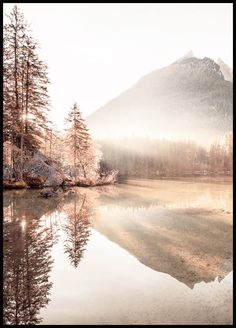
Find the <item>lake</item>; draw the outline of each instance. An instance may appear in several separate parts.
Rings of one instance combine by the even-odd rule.
[[[57,197],[47,199],[39,197],[39,190],[21,190],[3,191],[4,208],[3,246],[4,260],[4,280],[3,291],[4,323],[10,324],[232,324],[232,182],[224,179],[162,180],[129,179],[125,183],[109,186],[90,188],[74,188],[74,193],[59,192]]]

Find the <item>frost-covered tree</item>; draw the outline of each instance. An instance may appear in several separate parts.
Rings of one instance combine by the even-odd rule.
[[[3,135],[4,141],[11,141],[12,149],[12,158],[13,174],[22,179],[22,173],[24,154],[39,148],[43,130],[47,125],[48,121],[47,114],[49,102],[47,86],[49,82],[47,75],[47,67],[39,58],[37,52],[38,45],[30,35],[29,27],[25,21],[24,16],[19,10],[16,5],[8,17],[8,22],[4,25],[3,42]],[[20,148],[20,157],[14,151],[14,147]]]
[[[3,133],[4,141],[10,141],[12,145],[17,145],[17,141],[20,139],[21,125],[21,111],[22,113],[20,97],[21,70],[20,55],[23,43],[25,39],[26,23],[25,25],[23,16],[15,5],[9,17],[9,23],[4,26],[3,33],[3,92]],[[12,146],[12,164],[14,167],[14,149]]]
[[[69,128],[67,129],[67,133],[65,141],[66,146],[68,147],[69,161],[72,159],[73,165],[74,178],[76,182],[80,179],[85,180],[95,180],[99,166],[99,162],[101,157],[101,154],[95,144],[92,140],[85,122],[81,115],[78,105],[74,103],[70,111],[66,120],[69,124]]]

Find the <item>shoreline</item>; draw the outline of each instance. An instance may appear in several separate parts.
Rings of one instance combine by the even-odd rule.
[[[15,185],[5,185],[4,187],[4,180],[3,183],[3,191],[10,190],[41,190],[49,188],[62,188],[63,190],[63,187],[68,188],[72,188],[76,187],[81,188],[86,188],[104,186],[117,184],[117,182],[111,183],[100,183],[91,185],[81,184],[73,184],[67,185],[61,186],[63,185],[42,186],[37,186],[31,187],[33,186],[26,185],[24,181],[17,181]]]
[[[233,181],[233,176],[231,175],[218,175],[212,176],[214,175],[210,176],[194,176],[184,177],[178,176],[180,177],[169,177],[155,178],[135,177],[130,176],[128,177],[124,177],[118,178],[118,183],[123,183],[129,180],[135,180],[154,181],[179,181],[194,182],[198,182],[225,183],[232,183]]]
[[[85,188],[96,187],[107,185],[122,184],[126,182],[127,181],[133,180],[156,181],[174,181],[193,182],[226,183],[232,184],[233,180],[233,176],[229,176],[229,175],[224,176],[218,175],[220,176],[206,176],[178,177],[173,177],[151,178],[145,178],[131,177],[133,176],[127,177],[122,177],[117,179],[119,180],[113,183],[108,183],[108,182],[103,184],[101,183],[90,185],[85,184],[81,183],[82,184],[76,184],[64,185],[66,188],[75,187]],[[47,188],[51,188],[55,187],[62,188],[64,187],[62,185],[42,186],[37,186],[33,187],[28,185],[23,181],[15,181],[12,185],[8,184],[7,185],[7,180],[3,181],[3,191],[7,190],[28,189],[34,189],[41,190]]]

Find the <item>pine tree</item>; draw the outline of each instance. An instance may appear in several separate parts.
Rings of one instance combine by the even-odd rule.
[[[19,146],[18,142],[20,135],[21,118],[20,115],[21,111],[20,100],[20,84],[21,80],[20,77],[21,73],[20,68],[20,55],[25,36],[26,27],[23,16],[15,5],[9,17],[9,23],[4,26],[3,45],[3,96],[4,114],[3,116],[4,120],[3,125],[4,129],[3,133],[5,142],[8,139],[12,145],[12,165],[14,170],[15,159],[14,152],[14,145]]]
[[[47,67],[38,57],[36,53],[38,45],[32,38],[28,37],[27,39],[26,46],[27,56],[25,61],[26,69],[24,89],[25,96],[24,107],[24,130],[26,141],[26,147],[31,150],[35,149],[39,149],[41,141],[43,137],[43,131],[48,128],[49,122],[47,115],[49,103],[49,98],[48,93],[47,86],[49,82],[47,75]]]
[[[22,179],[24,155],[35,150],[39,149],[43,131],[47,126],[48,122],[47,115],[49,100],[47,86],[49,82],[47,75],[47,66],[38,58],[37,51],[37,44],[30,35],[29,28],[24,19],[23,15],[15,5],[8,18],[10,22],[4,25],[3,48],[3,103],[4,107],[3,124],[3,135],[4,141],[10,141],[12,146],[12,158],[13,174],[18,174],[18,178]],[[14,146],[20,149],[20,156],[17,157]]]
[[[91,138],[87,128],[85,122],[82,118],[78,105],[75,102],[70,111],[66,120],[70,125],[69,129],[67,129],[66,144],[70,150],[70,153],[73,159],[73,163],[75,182],[77,182],[77,171],[78,169],[82,172],[84,180],[88,178],[88,174],[90,174],[89,169],[91,164],[96,172],[96,166],[98,163],[98,155],[97,155]]]

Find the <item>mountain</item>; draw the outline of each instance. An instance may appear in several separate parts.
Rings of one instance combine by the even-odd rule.
[[[100,108],[87,118],[88,125],[94,137],[102,139],[107,138],[146,136],[162,138],[181,139],[192,139],[202,143],[208,143],[212,141],[217,137],[232,129],[232,82],[226,80],[220,66],[213,60],[207,57],[200,59],[195,57],[190,53],[168,66],[154,71],[141,78],[137,83],[121,94]]]
[[[218,58],[217,63],[220,67],[222,73],[225,79],[226,80],[232,82],[233,82],[233,72],[232,70],[222,59]]]

